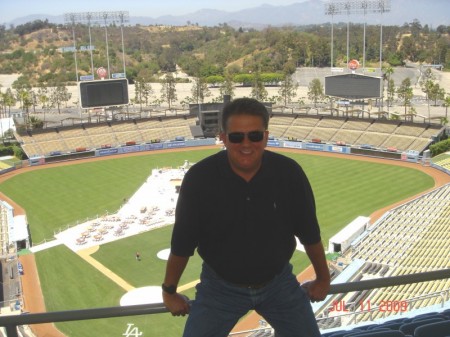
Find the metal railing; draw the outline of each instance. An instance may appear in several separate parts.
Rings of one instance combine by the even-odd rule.
[[[19,337],[17,327],[21,325],[39,324],[43,323],[62,322],[97,319],[164,313],[168,312],[163,303],[157,303],[155,304],[148,304],[85,309],[77,310],[51,312],[4,316],[0,316],[0,326],[5,327],[7,337]],[[415,283],[445,279],[450,279],[450,269],[444,269],[442,270],[406,275],[374,279],[355,282],[336,284],[331,285],[329,295],[365,290]]]

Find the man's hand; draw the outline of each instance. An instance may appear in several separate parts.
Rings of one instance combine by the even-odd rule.
[[[189,303],[189,299],[185,296],[178,293],[173,294],[169,294],[163,291],[163,301],[167,309],[170,311],[173,316],[184,316],[189,313],[190,307]]]
[[[324,300],[328,293],[330,289],[330,284],[331,282],[330,275],[322,243],[319,241],[318,243],[309,245],[304,245],[307,254],[313,266],[316,275],[316,279],[312,281],[302,284],[306,291],[312,302],[316,302]]]
[[[312,302],[319,302],[324,300],[328,293],[330,289],[330,282],[328,281],[321,281],[316,279],[316,280],[306,282],[300,285],[304,288]]]

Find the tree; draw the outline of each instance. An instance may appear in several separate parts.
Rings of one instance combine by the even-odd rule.
[[[15,105],[16,104],[16,100],[11,88],[7,88],[6,92],[2,94],[1,95],[1,104],[3,105],[4,109],[5,115],[9,116],[10,114],[11,107]],[[8,106],[8,114],[6,114],[6,109]]]
[[[205,97],[210,97],[211,93],[206,82],[204,78],[199,77],[195,77],[194,80],[193,87],[192,85],[191,91],[193,99],[193,102],[197,104],[205,102],[204,101]]]
[[[419,83],[423,92],[426,94],[427,105],[428,109],[428,118],[430,123],[430,101],[435,84],[435,78],[430,68],[429,68],[424,72],[422,73],[422,77],[420,83]]]
[[[59,85],[50,89],[50,101],[53,106],[57,106],[58,110],[58,113],[61,113],[61,104],[66,103],[70,100],[71,96],[71,92],[70,94],[68,90],[64,85]]]
[[[144,102],[147,107],[148,104],[150,95],[153,94],[153,90],[151,84],[144,79],[146,78],[140,77],[135,79],[135,102],[140,105],[140,111],[142,111],[142,106]]]
[[[388,67],[383,67],[382,72],[383,70],[383,81],[386,81],[387,83],[387,98],[388,112],[389,110],[389,106],[391,102],[392,104],[392,100],[389,99],[394,96],[393,95],[392,92],[390,97],[389,87],[391,80],[391,76],[394,72],[394,68],[391,66],[386,66]]]
[[[259,71],[257,72],[256,72],[253,79],[252,88],[250,96],[258,100],[262,101],[266,100],[268,96],[268,92],[265,88],[263,81],[260,75],[261,75]]]
[[[298,83],[294,83],[294,82],[291,75],[285,72],[283,82],[282,80],[280,88],[278,91],[280,98],[279,100],[283,102],[284,106],[285,106],[289,103],[291,103],[293,98],[297,95]]]
[[[323,99],[324,95],[324,89],[322,84],[319,79],[316,78],[311,81],[308,86],[308,92],[307,94],[309,99],[314,102],[314,106],[316,107],[319,100]]]
[[[176,99],[177,101],[176,88],[176,82],[174,77],[172,73],[167,73],[164,78],[162,82],[161,93],[161,99],[166,102],[167,102],[170,110],[172,104]]]
[[[399,99],[403,102],[403,106],[405,107],[405,115],[407,112],[407,107],[411,105],[411,100],[413,96],[413,90],[411,86],[411,79],[409,78],[405,78],[402,82],[400,87],[397,90],[397,95]]]
[[[229,95],[232,99],[234,96],[234,85],[233,78],[232,74],[228,71],[226,71],[225,74],[224,80],[221,84],[220,88],[219,89],[220,94],[222,97],[226,95]]]
[[[445,113],[445,118],[448,124],[448,107],[450,107],[450,95],[447,95],[445,99],[443,104],[445,107],[446,108]]]
[[[388,110],[389,112],[389,107],[392,105],[396,91],[395,84],[393,79],[389,79],[387,89],[387,102]]]
[[[44,122],[45,120],[45,114],[54,106],[50,99],[47,86],[43,83],[42,82],[39,86],[37,94],[37,99],[41,106],[44,112]]]
[[[438,83],[435,83],[431,89],[431,90],[429,94],[429,98],[434,101],[434,106],[437,106],[437,100],[444,100],[445,96],[445,92],[444,88],[441,88]]]
[[[32,105],[32,101],[31,88],[28,84],[27,86],[24,86],[16,87],[16,97],[20,104],[21,109],[22,109],[28,112],[28,108]]]
[[[50,102],[48,94],[48,88],[45,84],[41,83],[39,86],[37,94],[37,99],[38,101],[41,105],[42,109],[49,107],[49,102]]]
[[[44,122],[40,119],[34,116],[31,116],[29,119],[29,127],[30,125],[32,129],[42,129],[44,124]]]
[[[427,104],[428,112],[428,116],[430,122],[430,99],[431,93],[435,84],[432,80],[429,79],[422,83],[421,84],[422,90],[426,95]]]

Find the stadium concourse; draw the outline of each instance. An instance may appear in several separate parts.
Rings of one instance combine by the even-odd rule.
[[[39,280],[33,254],[28,254],[20,257],[26,271],[27,271],[23,277],[23,290],[25,295],[25,310],[34,313],[41,312],[45,312],[45,306],[42,293],[40,291]],[[435,184],[435,188],[450,183],[450,176],[442,172],[429,167],[425,167],[417,164],[399,161],[389,161],[389,164],[409,167],[422,170],[434,178]],[[251,313],[248,317],[237,325],[233,331],[242,331],[259,327],[261,319],[256,313]],[[37,336],[64,336],[51,324],[33,325],[33,329]],[[13,176],[30,170],[45,169],[49,165],[29,167],[8,173],[0,177],[0,181],[7,179]],[[370,217],[372,224],[388,210],[401,204],[401,202],[373,213]],[[0,194],[1,198],[11,204],[15,209],[17,214],[24,214],[24,210],[12,200]],[[380,162],[386,163],[386,160],[359,156],[351,156],[352,159],[365,161]],[[308,153],[323,156],[347,157],[348,155],[313,152],[302,150],[301,153]],[[314,277],[309,268],[297,278],[302,282]],[[51,167],[62,165],[70,165],[74,162],[51,163]],[[140,153],[126,154],[127,156],[140,155],[150,155],[157,152],[145,153]],[[189,149],[176,149],[174,150],[163,150],[166,151],[189,151]],[[99,158],[95,159],[87,159],[84,161],[103,160],[107,158]],[[300,150],[288,149],[284,149],[281,151],[290,151],[297,152]],[[137,207],[142,207],[141,203],[137,202],[134,210],[136,211]],[[171,206],[172,200],[166,205]],[[74,249],[79,250],[75,244]],[[75,162],[80,163],[80,161]]]

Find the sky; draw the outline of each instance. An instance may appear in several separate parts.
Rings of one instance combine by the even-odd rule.
[[[18,18],[34,14],[62,15],[71,12],[88,12],[111,11],[128,11],[130,16],[147,16],[155,18],[165,15],[181,15],[191,13],[201,9],[213,9],[229,11],[234,11],[259,6],[263,4],[279,5],[288,5],[306,0],[124,0],[120,1],[114,0],[0,0],[0,23],[6,23]]]

